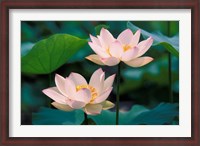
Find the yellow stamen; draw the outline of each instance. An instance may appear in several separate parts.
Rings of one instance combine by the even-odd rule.
[[[97,93],[96,89],[93,87],[89,85],[80,85],[76,86],[76,91],[78,91],[85,88],[90,90],[92,98],[91,98],[90,102],[93,102],[96,98],[98,94]]]
[[[131,47],[130,45],[129,45],[124,45],[123,48],[124,52],[132,48]]]
[[[106,51],[106,53],[110,55],[111,57],[111,54],[109,48],[107,48]]]

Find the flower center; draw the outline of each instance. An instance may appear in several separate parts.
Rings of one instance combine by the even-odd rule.
[[[106,51],[106,53],[110,55],[111,57],[110,48],[107,48]]]
[[[96,89],[93,87],[89,85],[80,85],[76,86],[76,91],[78,91],[85,88],[90,90],[92,98],[91,98],[90,102],[94,101],[96,98],[98,94],[97,93]]]
[[[129,45],[124,45],[123,48],[124,52],[132,48],[131,47],[130,45]]]

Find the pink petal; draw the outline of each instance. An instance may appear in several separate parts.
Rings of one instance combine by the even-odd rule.
[[[132,48],[126,51],[122,54],[121,60],[124,61],[129,61],[135,58],[137,55],[139,51],[140,50],[136,47]]]
[[[74,83],[70,78],[66,78],[65,80],[65,84],[66,92],[70,99],[74,99],[74,96],[76,92],[76,87]]]
[[[95,37],[91,35],[90,36],[92,43],[97,44],[95,45],[101,46],[100,41],[99,42],[98,38]]]
[[[115,43],[112,43],[109,50],[110,50],[110,53],[113,57],[120,58],[123,52],[123,49],[121,43],[117,41],[113,42]]]
[[[91,93],[89,89],[84,88],[80,90],[76,93],[75,98],[76,101],[80,101],[86,103],[86,104],[89,103],[90,99],[91,101]]]
[[[120,34],[117,39],[118,40],[124,45],[127,44],[127,45],[131,43],[133,36],[133,34],[131,30],[129,29],[127,29],[122,32]]]
[[[132,38],[132,39],[130,43],[131,46],[133,47],[137,45],[139,41],[141,32],[141,30],[138,30],[134,35]]]
[[[99,65],[104,65],[102,62],[100,58],[100,56],[93,54],[88,56],[85,58]]]
[[[116,75],[114,73],[113,75],[108,77],[104,82],[104,86],[103,90],[107,90],[108,88],[112,87],[114,80]]]
[[[99,96],[91,103],[94,104],[100,103],[106,100],[111,92],[113,88],[111,87],[109,88]]]
[[[139,67],[143,66],[147,64],[153,60],[153,58],[149,57],[139,57],[141,58],[137,58],[127,62],[125,62],[126,64],[132,67]]]
[[[146,54],[146,52],[151,46],[153,42],[153,38],[151,37],[148,38],[148,39],[141,42],[136,46],[139,48],[139,52],[137,56],[138,57],[142,56],[145,52]]]
[[[67,97],[63,96],[59,91],[57,88],[58,87],[50,87],[52,88],[45,89],[42,91],[43,93],[55,101],[61,104],[66,104]]]
[[[57,103],[58,102],[54,102],[52,103],[51,103],[54,107],[60,110],[67,111],[72,111],[74,109],[69,106],[69,105]]]
[[[100,37],[102,40],[103,41],[100,40],[100,41],[104,48],[105,47],[106,48],[110,46],[111,43],[115,41],[115,39],[110,32],[106,29],[102,28],[100,32]]]
[[[105,77],[105,71],[102,75],[101,73],[99,85],[97,85],[96,89],[99,95],[100,94],[101,94],[103,90],[104,83]]]
[[[72,101],[67,104],[74,109],[78,109],[82,108],[87,104],[85,102],[79,101]]]
[[[90,79],[89,85],[93,87],[97,90],[98,94],[100,94],[103,88],[104,78],[105,78],[105,74],[101,68],[97,70],[92,74],[92,75]]]
[[[74,82],[75,86],[82,85],[87,85],[87,82],[83,76],[77,73],[73,73],[73,72],[69,75],[69,79],[70,79]]]
[[[97,104],[91,105],[93,104],[89,104],[85,106],[84,110],[86,114],[91,115],[96,115],[101,113],[102,109],[102,105],[101,104]]]
[[[99,36],[97,36],[98,41],[99,39],[100,45],[102,48],[102,49],[106,51],[106,49],[110,46],[106,44],[103,39]]]
[[[55,82],[58,89],[63,95],[67,96],[65,86],[65,78],[64,78],[61,76],[57,74],[56,74],[55,78]]]
[[[120,61],[118,58],[112,57],[108,57],[110,58],[101,58],[101,60],[104,64],[109,66],[113,66],[117,65]]]
[[[102,49],[102,48],[95,44],[91,42],[88,42],[88,43],[94,52],[98,55],[102,57],[108,57],[111,55],[107,54],[107,52]]]

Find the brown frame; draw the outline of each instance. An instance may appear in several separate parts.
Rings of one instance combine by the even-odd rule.
[[[0,64],[1,62],[0,78],[1,103],[0,110],[1,118],[0,122],[1,128],[0,130],[1,134],[1,138],[0,145],[14,145],[18,146],[25,145],[36,145],[40,146],[49,145],[92,145],[127,145],[142,146],[146,145],[151,146],[168,146],[172,145],[185,146],[200,146],[200,134],[199,136],[200,128],[200,113],[199,99],[200,95],[199,88],[199,66],[200,58],[199,60],[200,38],[200,33],[199,29],[200,23],[200,17],[199,13],[200,1],[198,0],[152,0],[154,1],[146,0],[100,0],[102,1],[96,0],[53,0],[48,1],[46,0],[3,0],[1,3],[1,45],[0,49],[1,53]],[[155,9],[192,9],[192,78],[191,76],[192,84],[192,136],[189,138],[176,138],[178,137],[161,138],[157,137],[153,138],[110,138],[74,138],[23,138],[10,138],[8,134],[9,129],[8,125],[9,121],[8,109],[9,109],[9,66],[9,26],[9,9],[35,9],[39,8],[46,9],[54,8],[59,9],[63,8],[68,9],[75,9],[73,8],[82,9],[92,9],[96,8],[103,9],[107,8],[112,9]]]

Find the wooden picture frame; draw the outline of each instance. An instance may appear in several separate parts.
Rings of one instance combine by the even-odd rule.
[[[68,0],[67,1],[61,0],[53,0],[49,1],[43,0],[32,0],[28,1],[24,0],[5,0],[1,2],[1,59],[0,57],[1,65],[1,69],[0,73],[1,81],[0,85],[1,95],[0,94],[1,100],[1,118],[0,122],[1,126],[1,140],[0,145],[36,145],[40,146],[49,145],[112,145],[128,145],[141,146],[145,145],[152,146],[168,146],[172,145],[185,146],[199,146],[200,144],[199,136],[200,128],[199,103],[200,105],[199,98],[200,94],[199,89],[199,66],[200,58],[199,60],[200,38],[199,40],[200,33],[199,29],[200,23],[200,17],[199,13],[200,1],[198,0],[166,0],[162,1],[158,0],[151,1],[147,0],[109,0],[111,1],[103,0],[99,1],[87,0],[72,0],[74,1]],[[138,137],[123,137],[113,137],[111,138],[107,137],[96,138],[84,137],[63,138],[59,137],[55,138],[30,137],[32,138],[24,137],[9,137],[9,113],[8,115],[9,107],[9,32],[9,9],[191,9],[192,13],[192,58],[192,65],[192,73],[191,78],[192,84],[191,88],[192,94],[192,136],[187,138],[181,137]]]

